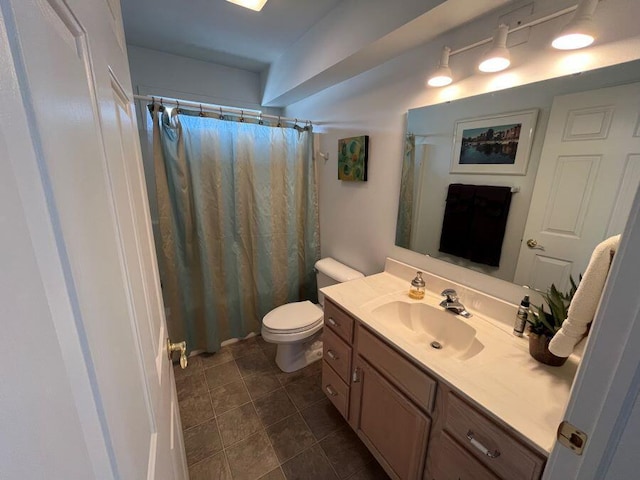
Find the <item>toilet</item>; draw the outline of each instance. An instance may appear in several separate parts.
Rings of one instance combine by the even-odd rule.
[[[263,339],[267,342],[277,344],[276,363],[283,372],[292,372],[300,369],[321,358],[323,353],[322,341],[320,337],[323,324],[323,315],[324,295],[320,292],[320,288],[358,278],[363,278],[363,274],[331,258],[327,257],[317,261],[315,265],[319,305],[306,301],[289,303],[278,307],[266,314],[263,319],[261,332]]]

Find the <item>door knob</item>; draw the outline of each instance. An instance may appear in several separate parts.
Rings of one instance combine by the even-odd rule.
[[[536,249],[543,250],[544,252],[544,248],[542,245],[538,245],[537,239],[529,238],[526,243],[527,245],[530,249]]]
[[[172,343],[168,337],[167,340],[167,352],[169,360],[171,361],[173,352],[180,352],[180,365],[182,369],[186,369],[188,362],[186,352],[186,341],[176,343]]]

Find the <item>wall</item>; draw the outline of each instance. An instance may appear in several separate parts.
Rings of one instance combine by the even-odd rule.
[[[134,92],[145,95],[168,96],[184,99],[244,108],[260,108],[261,89],[259,73],[242,70],[144,48],[128,45],[127,49]]]
[[[483,289],[508,300],[519,301],[523,291],[514,285],[394,246],[395,228],[400,183],[402,142],[405,126],[405,115],[408,109],[442,102],[632,60],[640,57],[640,36],[634,19],[640,14],[640,3],[629,0],[612,0],[599,3],[596,19],[602,27],[597,44],[585,51],[570,53],[553,51],[548,46],[551,38],[569,19],[564,16],[529,29],[527,41],[511,48],[512,68],[501,74],[481,75],[474,70],[482,49],[473,49],[452,58],[450,64],[458,81],[444,89],[426,88],[424,83],[431,69],[435,68],[442,45],[449,45],[454,49],[473,43],[481,38],[488,25],[495,25],[496,17],[484,18],[449,33],[436,41],[410,51],[367,72],[287,107],[286,115],[313,119],[323,133],[318,150],[329,153],[329,160],[318,159],[322,254],[334,257],[367,274],[382,271],[386,255],[426,269],[473,287]],[[338,181],[336,151],[338,138],[362,134],[370,134],[369,181],[359,184]]]

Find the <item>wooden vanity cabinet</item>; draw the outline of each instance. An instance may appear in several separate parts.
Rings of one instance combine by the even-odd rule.
[[[324,310],[323,351],[322,382],[323,390],[338,411],[348,420],[349,416],[350,392],[350,380],[352,360],[352,349],[354,321],[352,317],[325,297]]]
[[[325,327],[323,335],[323,363],[322,386],[325,393],[337,409],[347,420],[365,444],[392,478],[404,480],[420,480],[423,474],[431,422],[428,414],[433,407],[437,382],[375,335],[361,325],[347,313],[328,299],[325,299]]]
[[[429,369],[415,363],[326,297],[325,304],[324,354],[322,373],[322,387],[328,397],[383,467],[390,477],[397,480],[540,480],[546,459],[531,449],[518,433],[501,424],[452,387],[435,379]]]
[[[389,474],[393,473],[398,479],[420,479],[423,470],[431,420],[389,381],[361,357],[357,356],[355,362],[356,374],[351,390],[351,410],[350,423],[359,436]]]

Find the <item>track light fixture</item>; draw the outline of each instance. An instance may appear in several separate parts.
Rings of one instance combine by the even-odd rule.
[[[555,49],[566,50],[572,50],[586,47],[594,41],[596,29],[592,18],[599,0],[580,0],[577,5],[559,10],[553,13],[517,26],[510,30],[507,25],[501,24],[492,38],[487,38],[452,51],[449,47],[443,47],[438,69],[428,78],[427,84],[432,87],[442,87],[451,84],[453,80],[452,72],[448,64],[450,57],[473,49],[491,43],[490,49],[484,54],[478,67],[479,71],[491,73],[502,71],[510,66],[510,53],[506,45],[508,34],[539,25],[568,14],[573,11],[575,12],[571,20],[553,40],[552,45]]]
[[[578,5],[572,19],[561,31],[552,42],[552,46],[557,49],[564,50],[571,50],[583,48],[592,44],[595,39],[595,26],[593,20],[593,15],[597,6],[598,0],[582,0]]]
[[[507,25],[501,24],[494,35],[491,47],[482,58],[478,68],[480,71],[490,73],[502,71],[510,66],[510,54],[506,44],[507,37],[509,30]]]
[[[429,86],[436,87],[440,87],[445,86],[451,84],[453,80],[452,76],[452,72],[448,64],[451,50],[449,47],[445,46],[442,50],[441,58],[439,63],[438,68],[429,78],[427,82]]]

